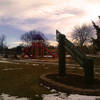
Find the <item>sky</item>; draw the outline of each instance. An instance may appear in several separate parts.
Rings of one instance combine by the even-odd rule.
[[[7,38],[6,42],[9,47],[13,47],[20,44],[21,43],[20,38],[22,34],[31,30],[35,30],[42,31],[51,43],[55,43],[56,39],[56,29],[60,30],[59,31],[67,36],[67,38],[70,38],[71,34],[72,31],[75,26],[81,25],[85,23],[91,23],[91,20],[97,20],[100,12],[100,0],[0,0],[0,35],[3,34],[5,34]]]

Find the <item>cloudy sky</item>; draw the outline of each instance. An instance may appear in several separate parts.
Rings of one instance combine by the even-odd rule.
[[[10,47],[12,47],[19,44],[20,42],[20,35],[24,33],[31,30],[38,30],[44,32],[46,36],[49,40],[54,41],[56,32],[55,34],[56,29],[60,30],[63,33],[69,38],[70,36],[70,34],[74,26],[78,25],[82,25],[84,23],[91,23],[91,20],[96,20],[99,15],[100,11],[100,0],[0,0],[0,34],[5,34],[7,37],[7,45]]]

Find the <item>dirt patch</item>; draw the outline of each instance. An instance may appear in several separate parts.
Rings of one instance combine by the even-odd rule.
[[[63,84],[72,86],[77,88],[88,89],[86,88],[92,89],[90,88],[95,89],[100,89],[100,80],[96,79],[94,79],[94,83],[90,85],[87,85],[85,81],[85,78],[83,76],[72,74],[67,74],[66,76],[62,77],[57,74],[50,74],[52,75],[47,75],[46,77],[60,83],[64,83]]]
[[[55,89],[59,91],[65,92],[69,94],[75,94],[90,95],[100,95],[100,80],[95,79],[94,82],[94,84],[90,85],[85,84],[85,80],[83,76],[81,76],[74,74],[76,75],[72,74],[69,74],[63,77],[61,77],[56,73],[46,73],[48,74],[44,74],[41,76],[40,77],[41,84],[42,83],[45,85],[50,86],[50,87]]]

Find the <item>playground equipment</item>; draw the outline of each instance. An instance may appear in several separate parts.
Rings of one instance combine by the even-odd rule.
[[[23,53],[21,57],[24,58],[27,54],[28,57],[32,59],[32,58],[43,57],[47,56],[47,58],[50,54],[52,56],[50,57],[56,58],[56,54],[55,56],[48,48],[45,44],[43,40],[40,40],[32,42],[32,45],[28,47],[23,48],[22,53],[23,51]]]
[[[61,34],[58,30],[56,30],[56,34],[57,38],[56,36],[58,43],[59,41],[58,49],[59,47],[59,73],[62,77],[63,76],[67,73],[65,73],[65,67],[66,69],[65,64],[65,50],[66,48],[68,52],[80,65],[80,66],[84,68],[85,79],[87,84],[92,84],[94,79],[94,64],[92,59],[88,57],[82,52],[81,51],[80,49],[75,46],[73,46],[75,45],[71,43],[65,36],[66,35]]]

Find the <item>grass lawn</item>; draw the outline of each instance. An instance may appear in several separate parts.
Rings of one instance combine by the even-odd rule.
[[[42,96],[42,94],[46,94],[50,93],[50,91],[42,86],[40,86],[39,78],[40,76],[41,75],[45,73],[52,72],[56,72],[58,68],[57,64],[52,64],[53,61],[51,60],[49,60],[49,63],[45,61],[38,63],[37,64],[35,60],[33,61],[27,62],[27,59],[25,62],[21,62],[17,61],[17,64],[14,60],[14,62],[11,60],[10,59],[11,63],[1,62],[0,63],[0,93],[6,93],[12,96],[27,97],[32,99],[33,100],[42,100],[41,94]],[[79,68],[79,65],[78,67],[72,66],[67,66],[67,72],[70,73],[70,72],[74,73],[83,74],[83,69]],[[99,73],[100,72],[100,69],[97,69],[97,72]],[[100,74],[97,75],[99,76],[97,77],[100,77]],[[40,96],[37,96],[38,95]]]
[[[30,63],[20,62],[19,64],[17,63],[2,63],[1,61],[0,66],[0,93],[6,93],[14,96],[25,97],[32,98],[32,100],[42,100],[41,97],[42,94],[46,94],[51,92],[47,89],[41,86],[40,87],[39,79],[40,75],[44,73],[50,72],[50,71],[52,72],[56,70],[56,65],[45,64],[41,63],[43,64],[34,64],[34,62]],[[40,96],[35,96],[38,95]]]

